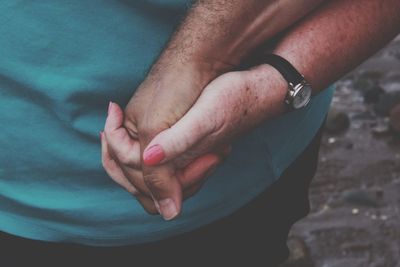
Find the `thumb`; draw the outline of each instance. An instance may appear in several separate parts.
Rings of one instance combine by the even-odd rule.
[[[214,131],[215,127],[214,121],[204,114],[208,111],[200,107],[193,106],[182,118],[171,127],[157,134],[146,147],[143,154],[143,161],[145,165],[151,166],[166,162],[180,155],[196,144],[205,137]]]
[[[163,165],[157,166],[147,166],[143,168],[143,177],[146,184],[150,192],[156,206],[159,212],[165,220],[170,220],[178,216],[181,211],[182,207],[182,188],[180,183],[176,176],[174,166],[168,163]]]

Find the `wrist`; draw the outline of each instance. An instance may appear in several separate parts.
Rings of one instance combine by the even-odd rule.
[[[207,64],[202,64],[196,61],[184,62],[180,61],[175,58],[168,61],[164,55],[153,65],[145,79],[136,91],[126,109],[127,116],[133,121],[137,121],[137,127],[141,132],[145,128],[150,128],[152,129],[158,125],[170,127],[184,115],[193,105],[206,86],[219,75],[219,72]],[[155,125],[146,125],[150,122]],[[158,123],[161,119],[162,123]]]
[[[288,86],[287,82],[277,70],[271,66],[266,64],[262,64],[252,68],[248,70],[247,78],[249,83],[251,87],[254,87],[260,97],[260,113],[265,117],[262,119],[266,119],[277,116],[287,111],[288,108],[285,102],[286,94],[287,96]]]
[[[201,92],[207,84],[231,68],[231,65],[216,61],[197,58],[185,59],[179,58],[167,59],[165,56],[160,58],[152,67],[146,79],[150,81],[155,81],[159,84],[163,84],[172,86],[175,84],[187,84],[187,88],[182,88],[183,90],[187,90]],[[168,88],[174,90],[180,88]]]

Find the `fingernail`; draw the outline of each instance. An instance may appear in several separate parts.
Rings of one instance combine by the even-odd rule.
[[[102,139],[102,131],[99,132],[100,136],[100,139]]]
[[[143,159],[145,164],[148,165],[153,165],[158,163],[164,159],[165,157],[164,151],[160,145],[156,145],[152,146],[144,152]]]
[[[108,111],[108,115],[110,113],[111,107],[113,102],[111,101],[109,102]]]
[[[174,218],[178,213],[176,206],[173,200],[169,198],[159,201],[159,205],[161,212],[161,214],[165,220],[170,220]]]

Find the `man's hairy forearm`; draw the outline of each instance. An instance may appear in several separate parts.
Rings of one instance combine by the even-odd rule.
[[[246,1],[240,0],[199,0],[193,5],[186,18],[172,37],[156,64],[161,65],[165,62],[169,66],[190,64],[194,62],[213,70],[217,73],[228,70],[235,66],[255,48],[263,42],[289,26],[319,5],[323,0],[304,0],[300,1],[286,0],[250,0]]]
[[[326,87],[359,64],[396,36],[400,29],[400,18],[399,14],[400,6],[400,0],[360,0],[354,1],[344,0],[328,1],[297,25],[279,42],[274,52],[289,60],[296,68],[300,70],[313,86],[316,92]]]

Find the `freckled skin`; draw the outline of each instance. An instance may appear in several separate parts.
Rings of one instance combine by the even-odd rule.
[[[241,75],[229,71],[258,46],[297,21],[275,46],[273,52],[284,57],[298,69],[312,85],[315,93],[324,88],[371,55],[396,35],[400,28],[400,0],[374,0],[353,1],[345,0],[326,1],[320,0],[296,1],[291,0],[269,1],[252,0],[210,1],[203,0],[197,2],[172,38],[137,92],[139,97],[133,97],[126,108],[124,125],[131,128],[129,133],[137,133],[140,143],[141,155],[154,136],[175,124],[202,99],[206,98],[202,120],[192,130],[194,134],[206,127],[211,127],[214,132],[201,140],[193,149],[209,151],[217,144],[226,142],[255,127],[262,121],[280,115],[284,109],[283,100],[288,86],[278,72],[266,65],[259,66]],[[146,183],[157,197],[173,196],[178,203],[180,211],[181,198],[179,189],[151,187],[151,181],[164,185],[176,184],[176,166],[166,164],[153,168],[142,167],[143,175],[153,178]],[[218,80],[218,87],[211,87],[213,92],[203,89]],[[196,155],[190,151],[186,151],[191,155]]]
[[[329,84],[349,69],[372,53],[378,48],[397,34],[400,24],[400,20],[393,8],[400,7],[399,1],[392,0],[385,10],[385,15],[381,14],[382,8],[378,9],[376,1],[365,1],[362,10],[366,13],[359,15],[360,9],[356,8],[358,4],[353,1],[339,0],[329,2],[297,26],[276,45],[275,52],[289,59],[301,72],[306,74],[306,78],[311,82],[316,92]],[[211,143],[203,139],[203,150],[218,140],[226,142],[253,128],[261,122],[267,119],[278,115],[285,111],[284,98],[287,92],[287,83],[278,71],[267,64],[263,64],[248,71],[244,76],[248,78],[246,84],[240,84],[240,80],[231,79],[231,83],[224,86],[220,85],[220,90],[225,92],[219,95],[219,104],[224,110],[224,114],[212,113],[217,115],[215,121],[219,123],[218,132],[210,135],[215,139]],[[342,31],[357,32],[355,39],[348,38],[340,42],[336,42],[343,32],[330,30],[338,27]],[[208,101],[210,111],[213,106],[213,99],[211,97]],[[347,20],[348,16],[358,16],[355,24],[355,19]],[[374,27],[366,29],[359,28],[368,24]],[[370,21],[371,14],[376,20]],[[343,17],[343,20],[338,20],[338,16]],[[202,94],[208,93],[206,88]],[[372,30],[375,36],[370,36]],[[333,50],[336,53],[330,54]],[[381,37],[376,39],[376,35]],[[199,150],[202,145],[198,145]],[[218,118],[220,114],[222,118]]]
[[[311,84],[315,93],[325,88],[362,62],[391,40],[399,33],[400,25],[400,0],[388,0],[382,1],[370,0],[358,1],[336,0],[329,1],[306,19],[294,27],[290,34],[286,35],[278,44],[274,52],[282,56],[292,63],[307,79]]]

